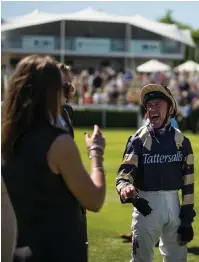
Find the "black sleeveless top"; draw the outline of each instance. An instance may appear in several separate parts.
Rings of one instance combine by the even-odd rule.
[[[52,173],[48,166],[47,159],[47,153],[51,145],[58,135],[65,133],[62,129],[54,127],[49,124],[45,124],[34,127],[17,141],[15,148],[15,154],[10,160],[5,163],[2,169],[2,174],[15,211],[18,225],[18,229],[23,240],[31,249],[33,254],[33,261],[40,261],[44,262],[55,261],[64,262],[68,261],[83,262],[87,261],[86,235],[84,221],[81,210],[80,204],[67,187],[61,175],[57,175]]]

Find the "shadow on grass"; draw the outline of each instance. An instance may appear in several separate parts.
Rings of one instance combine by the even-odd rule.
[[[197,246],[188,248],[188,253],[191,253],[195,255],[199,255],[199,247],[195,247]]]
[[[199,247],[195,246],[196,247],[189,247],[188,249],[188,253],[191,253],[195,255],[199,255]],[[131,243],[131,241],[129,237],[126,237],[126,239],[123,239],[123,243]],[[155,246],[155,247],[159,247],[159,241]]]

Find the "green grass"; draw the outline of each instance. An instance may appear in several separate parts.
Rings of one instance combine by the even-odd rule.
[[[130,205],[121,205],[115,188],[115,179],[117,170],[120,164],[123,152],[127,139],[127,138],[135,132],[129,129],[125,130],[116,130],[103,130],[103,134],[105,135],[107,144],[105,156],[106,181],[107,185],[106,198],[105,203],[102,209],[99,213],[94,213],[88,212],[88,226],[89,248],[89,262],[129,262],[131,251],[131,243],[123,243],[119,236],[120,233],[130,233],[132,209]],[[198,186],[199,179],[197,174],[199,173],[199,135],[193,135],[190,133],[185,133],[191,140],[195,156],[195,209],[198,215],[199,211],[199,184]],[[188,262],[199,262],[199,228],[198,217],[195,218],[194,226],[195,236],[193,241],[189,245]],[[84,142],[83,129],[75,129],[76,141],[80,150],[84,163],[87,169],[90,170],[90,164]],[[154,262],[158,262],[162,261],[158,248],[155,248]]]

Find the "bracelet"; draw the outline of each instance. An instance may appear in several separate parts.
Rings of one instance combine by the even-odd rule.
[[[103,159],[104,149],[104,148],[98,145],[95,144],[91,146],[88,148],[89,153],[90,151],[89,155],[89,159],[92,159],[94,157],[102,157]],[[91,151],[94,150],[98,151],[98,153],[99,153],[101,154],[96,154],[93,156],[91,155]]]
[[[103,154],[95,154],[93,155],[89,154],[89,159],[91,159],[95,157],[101,157],[103,160]]]
[[[99,150],[103,152],[104,152],[104,148],[96,144],[93,145],[88,148],[89,151],[95,150]]]

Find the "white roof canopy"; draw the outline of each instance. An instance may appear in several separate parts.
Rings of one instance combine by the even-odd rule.
[[[117,15],[115,15],[109,14],[101,10],[94,9],[91,7],[89,7],[87,8],[71,14],[63,14],[61,15],[61,19],[67,20],[78,21],[92,21],[100,22],[117,23],[124,23],[124,21],[121,21],[119,20]],[[60,17],[60,14],[59,15]]]
[[[23,16],[17,17],[10,19],[6,23],[1,26],[1,30],[2,32],[15,29],[37,25],[59,21],[63,20],[70,21],[82,21],[99,22],[116,23],[120,23],[129,24],[146,30],[163,36],[173,40],[178,41],[184,44],[194,47],[195,45],[193,41],[189,30],[181,30],[175,25],[171,25],[162,23],[148,19],[138,15],[134,16],[122,16],[110,14],[100,10],[94,9],[91,7],[69,14],[52,14],[43,12],[36,10],[30,13]]]
[[[11,30],[33,26],[43,24],[53,22],[61,20],[56,16],[58,15],[41,12],[38,10],[34,10],[34,11],[30,13],[23,16],[15,17],[6,21],[6,23],[1,26],[1,31],[4,32]]]
[[[150,60],[143,64],[139,66],[138,66],[136,70],[139,72],[147,73],[158,72],[164,72],[172,70],[170,66],[159,61],[155,59],[151,59],[153,60]]]
[[[199,64],[198,64],[195,62],[190,60],[188,61],[187,61],[184,63],[174,68],[175,71],[182,72],[184,71],[189,72],[193,72],[198,71],[199,73]]]

